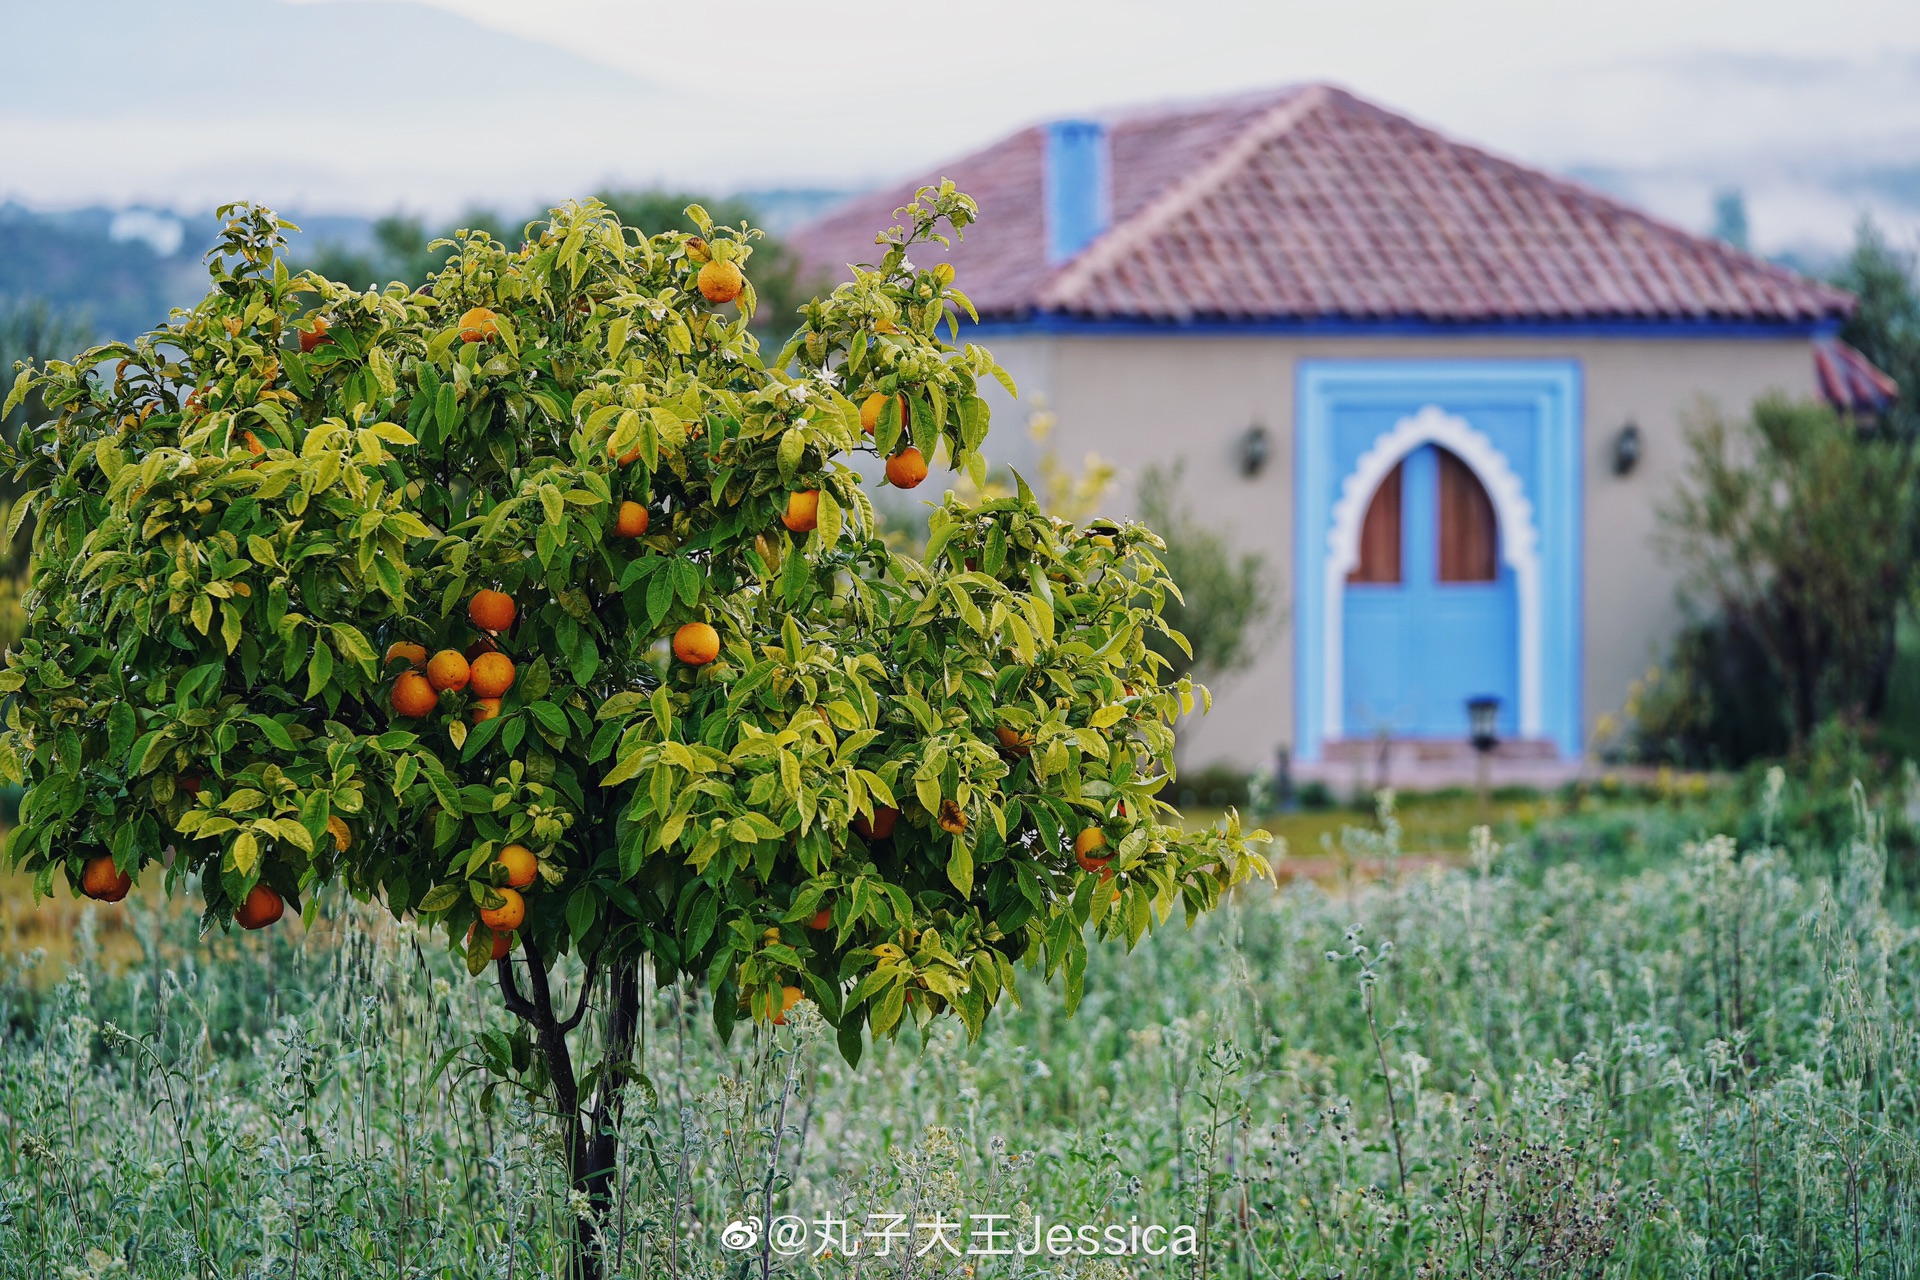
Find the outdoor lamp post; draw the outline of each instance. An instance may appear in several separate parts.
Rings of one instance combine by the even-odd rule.
[[[1476,754],[1476,787],[1480,805],[1484,809],[1488,801],[1490,760],[1491,753],[1498,744],[1496,728],[1500,699],[1489,694],[1468,698],[1466,705],[1469,718],[1471,744]]]

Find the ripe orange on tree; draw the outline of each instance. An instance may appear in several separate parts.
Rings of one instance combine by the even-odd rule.
[[[497,697],[476,698],[469,711],[469,722],[476,725],[485,721],[493,719],[500,715],[502,708],[501,699]]]
[[[469,605],[469,616],[474,625],[483,631],[498,633],[510,629],[514,622],[517,610],[513,598],[505,593],[490,589],[483,589],[473,596]]]
[[[740,295],[744,287],[744,277],[738,266],[730,261],[712,260],[703,265],[697,277],[698,287],[703,297],[709,302],[717,305],[733,301]]]
[[[317,316],[312,318],[308,327],[299,331],[299,346],[302,354],[309,354],[321,344],[333,341],[328,336],[329,325],[325,317]]]
[[[832,913],[830,909],[823,907],[809,918],[807,927],[814,931],[826,931],[832,927]]]
[[[496,961],[506,958],[511,951],[512,933],[489,929],[491,937],[490,959]],[[466,937],[470,946],[475,935],[482,926],[476,922],[469,927]]]
[[[650,516],[647,507],[631,501],[626,501],[621,504],[616,518],[615,533],[620,537],[635,538],[643,536],[648,531]]]
[[[525,903],[521,894],[511,887],[503,887],[492,890],[504,900],[500,906],[491,908],[481,907],[479,913],[480,922],[497,931],[510,931],[518,929],[525,920]]]
[[[438,707],[438,693],[427,677],[416,671],[409,670],[403,673],[396,679],[390,697],[390,704],[397,713],[407,718],[419,718],[431,713]]]
[[[507,885],[515,889],[522,889],[531,884],[536,877],[538,864],[535,855],[526,847],[517,843],[510,843],[502,848],[494,860],[507,870]]]
[[[1032,738],[1006,725],[1000,725],[995,728],[996,738],[1000,745],[1000,750],[1011,757],[1025,757],[1030,756],[1033,744]]]
[[[781,987],[781,999],[779,1011],[774,1014],[772,1021],[775,1025],[785,1025],[787,1020],[787,1013],[804,997],[800,988],[790,985]]]
[[[458,691],[466,688],[471,678],[471,668],[467,659],[458,650],[444,649],[433,655],[427,665],[427,678],[436,691]]]
[[[397,661],[404,661],[411,667],[417,670],[422,669],[426,666],[429,654],[425,646],[417,643],[402,641],[390,645],[385,654],[385,663],[389,668]]]
[[[460,336],[463,342],[472,343],[485,341],[497,336],[498,328],[496,313],[488,307],[476,306],[463,313],[459,320]]]
[[[892,397],[880,392],[875,392],[868,396],[861,406],[860,420],[862,431],[870,436],[875,433],[890,399],[897,400],[900,414],[900,422],[905,423],[908,419],[907,401],[904,395],[896,395]]]
[[[919,449],[910,445],[887,460],[885,470],[886,478],[892,486],[902,489],[913,489],[926,479],[929,473],[925,460]]]
[[[284,901],[279,893],[263,883],[253,886],[235,912],[233,919],[247,930],[257,930],[271,925],[281,919],[284,911]]]
[[[672,644],[673,655],[683,663],[692,666],[701,666],[713,662],[718,656],[720,645],[718,633],[712,626],[704,622],[690,622],[682,626],[676,631]]]
[[[856,816],[851,825],[853,830],[863,838],[869,840],[890,838],[900,812],[896,808],[874,805],[871,822],[864,816]]]
[[[468,687],[474,696],[485,699],[498,699],[512,687],[516,677],[515,663],[505,654],[494,651],[481,653],[469,666],[470,677]]]
[[[1113,875],[1109,866],[1113,859],[1105,833],[1101,827],[1086,827],[1077,834],[1074,844],[1074,854],[1076,862],[1083,871],[1100,873],[1103,880]]]
[[[819,489],[790,492],[781,520],[787,529],[802,534],[813,530],[818,526]]]
[[[112,856],[104,854],[88,859],[84,866],[81,885],[82,891],[87,897],[104,902],[117,902],[125,898],[130,889],[132,881],[130,875],[117,869]]]
[[[620,466],[629,466],[641,457],[641,446],[637,441],[624,453],[619,453],[610,439],[607,446],[607,454],[609,458],[614,458]]]

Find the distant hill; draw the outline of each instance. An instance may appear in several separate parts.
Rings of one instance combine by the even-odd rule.
[[[169,310],[204,292],[204,276],[198,255],[214,234],[210,218],[189,220],[173,220],[180,229],[180,248],[164,256],[146,239],[113,236],[116,211],[94,208],[59,214],[41,214],[10,204],[0,205],[0,300],[44,299],[63,312],[84,316],[101,339],[130,337],[166,317]]]
[[[117,209],[97,206],[62,212],[35,211],[16,203],[0,203],[0,303],[43,299],[65,314],[84,317],[99,340],[130,339],[164,321],[172,308],[191,305],[205,294],[207,279],[203,256],[218,234],[219,223],[210,210],[186,214],[138,206]],[[328,250],[335,254],[364,254],[372,247],[374,218],[359,215],[303,214],[295,210],[281,212],[302,230],[291,238],[290,254],[297,261],[316,261]],[[755,212],[755,222],[776,236],[844,199],[849,193],[837,190],[776,188],[738,193]],[[533,210],[515,210],[512,217],[531,215]]]

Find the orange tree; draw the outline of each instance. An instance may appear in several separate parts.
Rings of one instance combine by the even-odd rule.
[[[1148,642],[1171,586],[1141,525],[1049,519],[1028,492],[971,506],[946,498],[919,560],[887,549],[848,455],[863,449],[890,460],[897,483],[918,484],[936,450],[983,479],[984,378],[1007,378],[983,348],[940,341],[969,306],[947,265],[916,269],[908,252],[972,222],[975,205],[949,185],[923,190],[852,281],[802,308],[794,338],[770,361],[750,336],[752,233],[688,212],[701,233],[639,234],[593,201],[554,211],[518,249],[466,233],[428,286],[362,293],[283,264],[282,222],[256,206],[230,207],[205,300],[142,340],[23,370],[10,397],[45,404],[13,454],[34,524],[27,632],[0,677],[9,704],[0,767],[27,787],[7,853],[48,893],[58,880],[110,900],[141,875],[200,891],[208,927],[270,925],[286,903],[311,918],[327,883],[442,931],[475,975],[493,966],[527,1058],[561,1119],[571,1178],[593,1201],[604,1198],[619,1091],[638,1020],[639,965],[708,985],[720,1033],[811,999],[855,1062],[864,1040],[951,1013],[975,1036],[1024,961],[1079,995],[1092,931],[1132,942],[1177,911],[1189,919],[1267,865],[1234,820],[1191,834],[1162,800],[1176,717],[1204,692],[1170,680]],[[549,969],[571,951],[587,969],[578,1008],[556,1008]],[[577,1073],[567,1034],[592,1010],[605,1059]]]

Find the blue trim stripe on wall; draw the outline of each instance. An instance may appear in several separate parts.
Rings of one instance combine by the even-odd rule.
[[[1782,340],[1831,338],[1839,333],[1839,320],[1830,318],[1770,322],[1729,320],[1704,317],[1602,317],[1555,320],[1527,318],[1495,318],[1480,320],[1444,320],[1418,316],[1382,317],[1318,316],[1233,320],[1203,319],[1175,322],[1118,317],[1097,319],[1038,312],[1020,319],[989,318],[976,326],[961,318],[962,337],[970,342],[1029,336],[1150,337],[1500,337],[1569,339],[1592,338],[1633,338]]]
[[[1504,439],[1505,460],[1521,481],[1538,541],[1539,731],[1570,759],[1582,753],[1581,371],[1578,362],[1562,360],[1353,360],[1301,360],[1297,370],[1295,537],[1296,746],[1302,760],[1321,759],[1328,716],[1327,557],[1333,510],[1349,470],[1373,440],[1337,438],[1336,419],[1346,413],[1389,423],[1431,405],[1479,430],[1482,423],[1505,423],[1485,433]]]

